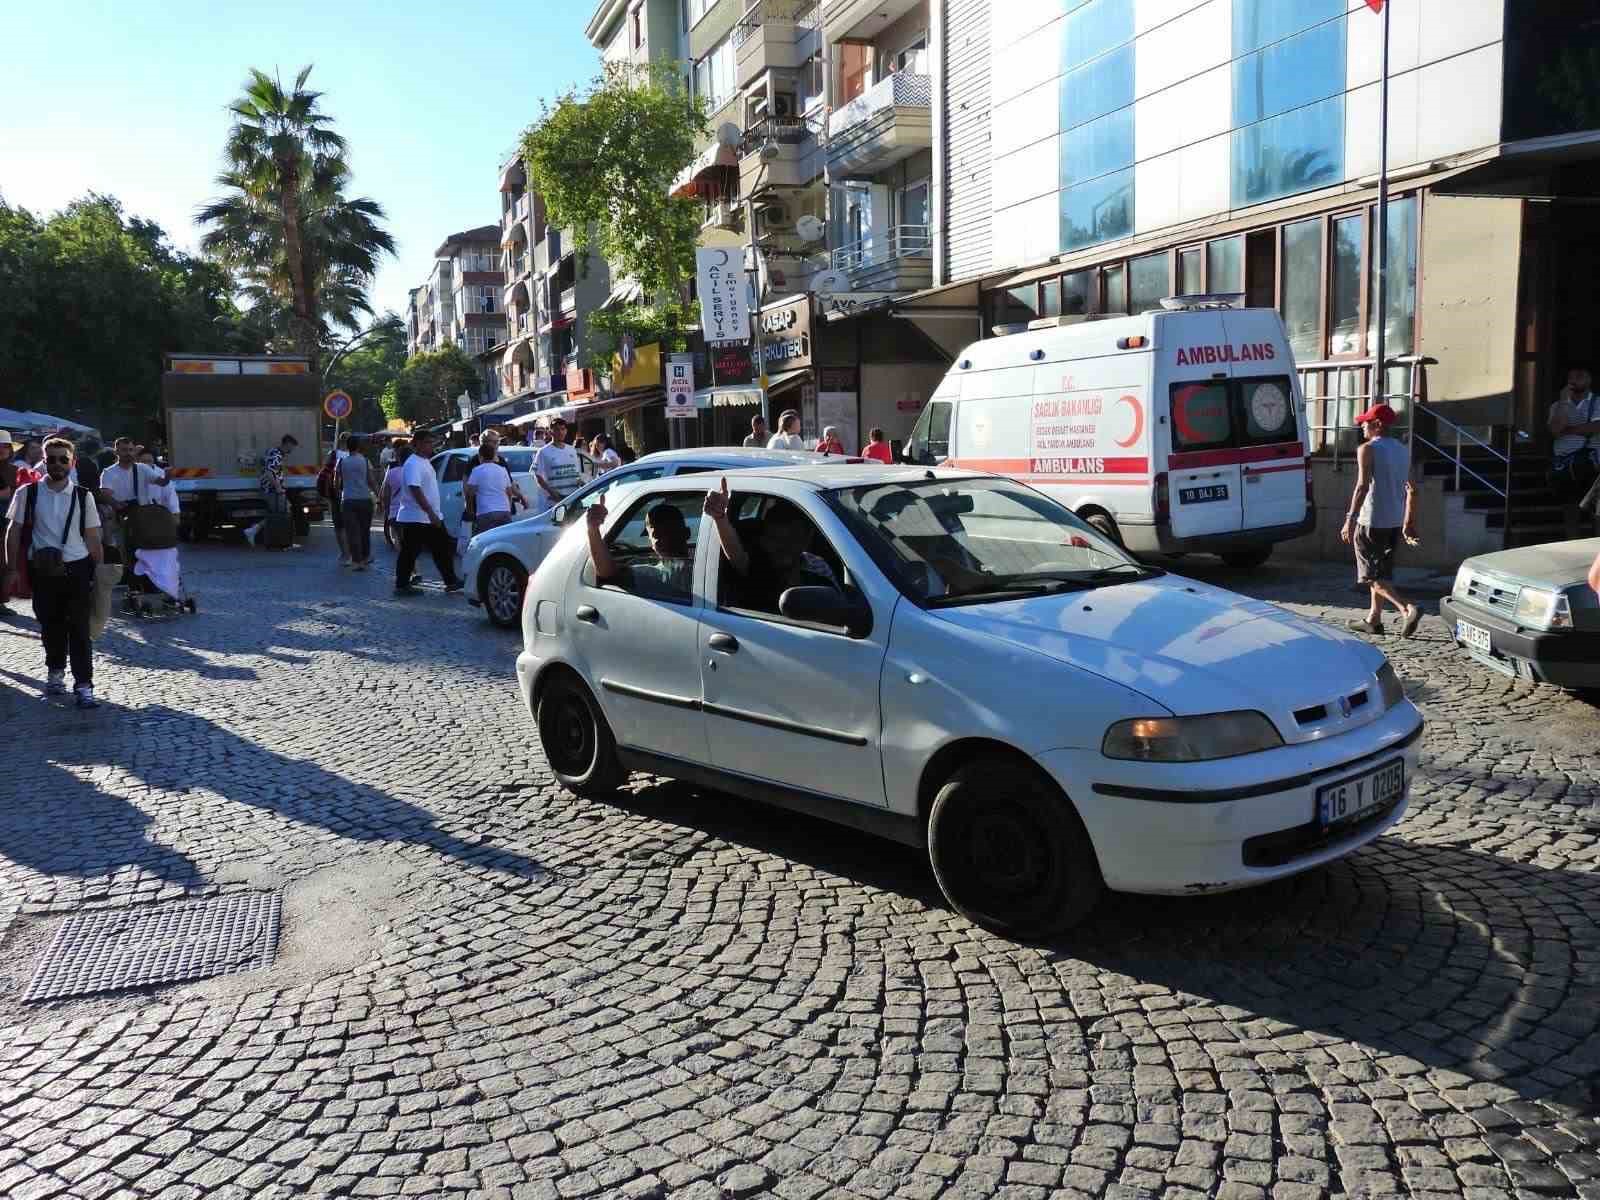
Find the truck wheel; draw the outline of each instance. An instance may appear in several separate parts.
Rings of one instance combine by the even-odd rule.
[[[1007,937],[1025,940],[1045,939],[1079,922],[1095,906],[1104,886],[1092,843],[1070,800],[1034,766],[1000,754],[977,757],[957,769],[937,792],[929,819],[928,836],[931,865],[941,889],[953,907],[977,924]]]
[[[1267,562],[1272,553],[1272,546],[1267,546],[1245,550],[1226,552],[1219,555],[1224,564],[1230,567],[1240,569],[1250,569],[1258,567]]]

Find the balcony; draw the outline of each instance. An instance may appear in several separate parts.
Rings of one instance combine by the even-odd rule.
[[[768,69],[797,70],[820,48],[815,33],[819,25],[817,0],[756,0],[748,6],[733,32],[736,57],[736,87],[743,90],[760,74]]]
[[[536,244],[534,254],[534,267],[538,272],[543,273],[558,265],[563,255],[562,239],[559,229],[548,229],[545,237]]]
[[[885,78],[858,97],[834,111],[829,120],[829,166],[835,174],[859,177],[874,174],[932,145],[931,112],[931,79],[926,75],[900,71]]]
[[[821,152],[815,139],[813,126],[803,119],[761,121],[746,131],[740,150],[740,196],[751,196],[768,187],[797,188],[807,185],[821,174]],[[764,146],[773,146],[776,155],[764,159],[761,152]]]
[[[566,288],[559,293],[559,302],[558,313],[562,316],[571,316],[576,314],[576,290],[574,285]]]
[[[900,225],[835,249],[832,254],[832,266],[849,274],[853,290],[857,291],[908,293],[931,286],[931,229],[925,225]]]

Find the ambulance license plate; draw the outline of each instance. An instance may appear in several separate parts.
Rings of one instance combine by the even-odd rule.
[[[1229,490],[1227,485],[1210,485],[1179,489],[1179,503],[1190,504],[1225,501],[1229,498]]]

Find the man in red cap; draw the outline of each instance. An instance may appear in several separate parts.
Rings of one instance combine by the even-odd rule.
[[[1370,586],[1369,612],[1364,619],[1348,621],[1350,629],[1370,634],[1383,634],[1382,611],[1385,600],[1401,614],[1400,636],[1409,638],[1415,632],[1422,615],[1418,605],[1405,603],[1392,585],[1395,551],[1402,536],[1408,545],[1416,545],[1413,486],[1409,448],[1387,435],[1397,416],[1388,404],[1379,402],[1355,418],[1367,437],[1357,452],[1358,476],[1348,515],[1341,532],[1341,540],[1354,546],[1358,581]]]

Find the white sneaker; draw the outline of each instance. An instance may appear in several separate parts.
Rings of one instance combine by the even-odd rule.
[[[84,685],[74,688],[76,707],[80,709],[93,709],[99,707],[99,701],[95,698],[92,686]]]
[[[46,693],[52,695],[61,695],[67,692],[65,670],[48,671],[46,687]]]

